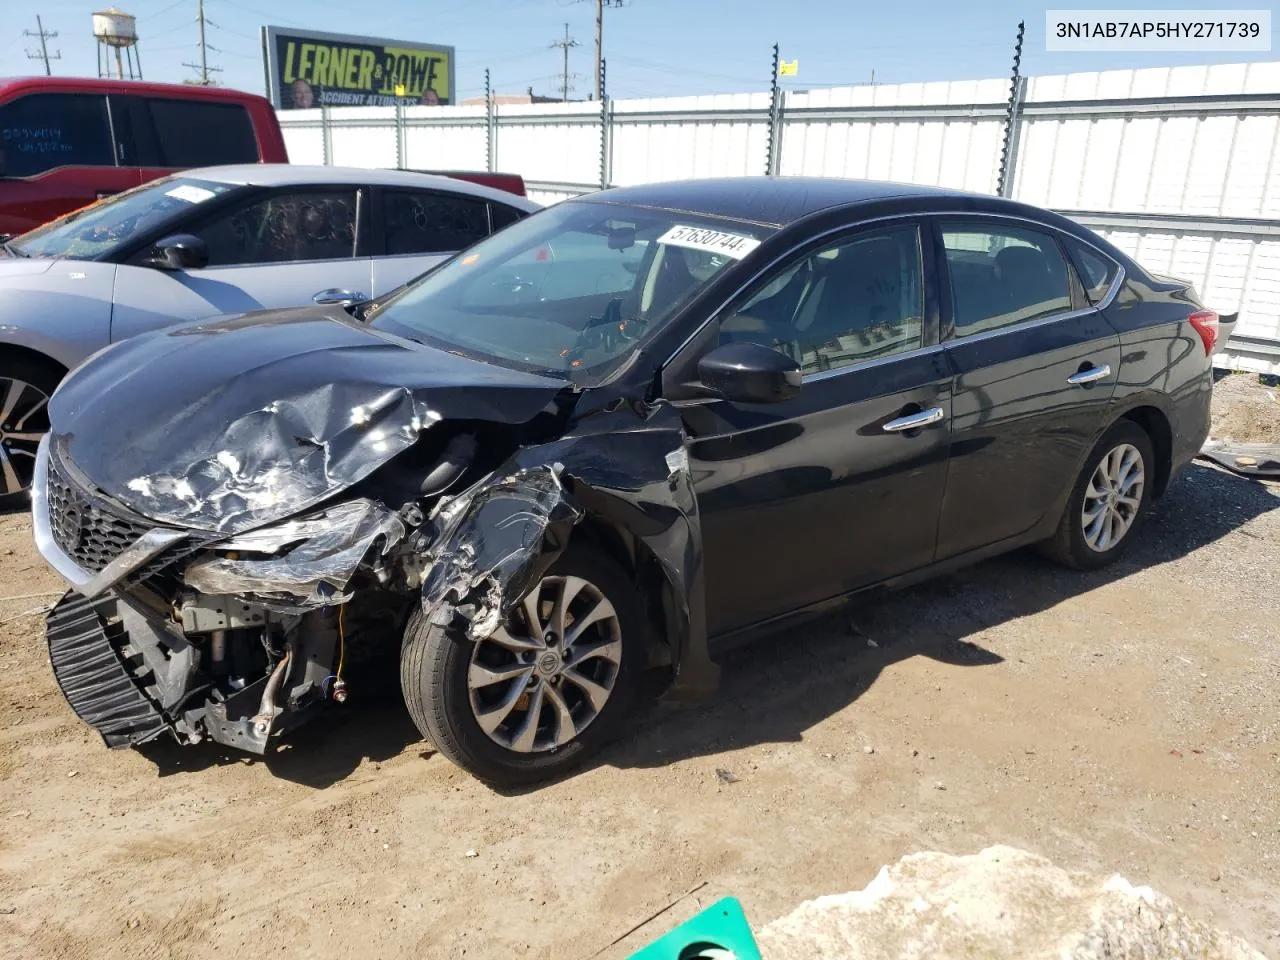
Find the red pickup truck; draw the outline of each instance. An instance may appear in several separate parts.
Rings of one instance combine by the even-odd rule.
[[[177,170],[194,167],[247,162],[288,162],[285,145],[272,104],[261,96],[228,89],[91,78],[0,78],[0,236],[20,234],[67,212]]]

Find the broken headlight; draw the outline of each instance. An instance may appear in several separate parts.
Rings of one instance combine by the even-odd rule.
[[[253,595],[283,599],[298,607],[320,606],[346,599],[341,595],[375,546],[381,547],[375,556],[380,557],[403,539],[407,531],[401,518],[380,504],[362,499],[338,505],[319,513],[235,536],[218,544],[213,554],[189,565],[183,578],[187,586],[203,593],[219,595]],[[270,554],[242,560],[240,553]]]
[[[317,537],[338,537],[353,532],[376,505],[368,500],[355,500],[326,509],[319,513],[271,525],[237,535],[216,545],[218,551],[228,551],[273,554]]]

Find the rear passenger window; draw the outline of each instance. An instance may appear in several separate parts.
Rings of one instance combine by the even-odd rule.
[[[1118,266],[1114,262],[1078,240],[1068,238],[1065,242],[1076,267],[1090,303],[1095,305],[1104,299],[1118,270]]]
[[[55,168],[75,165],[114,166],[115,159],[105,96],[77,94],[33,94],[18,98],[0,107],[0,149],[3,153],[0,175],[11,177],[30,177]]]
[[[354,256],[358,210],[356,190],[275,194],[221,216],[194,232],[207,244],[211,266],[346,259]]]
[[[467,196],[419,191],[383,191],[383,215],[387,255],[450,253],[465,248],[489,235],[489,205],[486,200]]]
[[[185,168],[229,164],[259,162],[259,151],[251,120],[246,109],[239,105],[153,98],[148,100],[148,110],[156,132],[160,166],[171,168]]]
[[[943,225],[943,239],[951,287],[953,317],[956,337],[972,335],[1066,312],[1071,309],[1070,285],[1065,259],[1056,241],[1048,234],[1011,226],[949,222]]]

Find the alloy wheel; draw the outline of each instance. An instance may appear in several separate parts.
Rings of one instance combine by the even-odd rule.
[[[41,389],[28,382],[13,378],[0,378],[0,495],[18,494],[29,488],[33,477],[36,454],[40,441],[49,428],[47,403],[49,398]]]
[[[1140,451],[1133,444],[1121,443],[1102,457],[1095,470],[1085,491],[1081,521],[1084,541],[1091,550],[1101,553],[1112,549],[1126,536],[1135,521],[1141,507],[1145,489],[1145,465]]]
[[[622,662],[622,639],[619,619],[612,604],[597,586],[584,579],[571,576],[545,576],[492,635],[474,644],[468,671],[469,698],[475,720],[489,738],[506,749],[524,754],[551,751],[567,745],[597,719],[613,692]]]

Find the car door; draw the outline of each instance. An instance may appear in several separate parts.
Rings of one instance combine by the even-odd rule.
[[[803,368],[803,384],[798,396],[776,404],[748,404],[719,399],[684,406],[690,464],[701,520],[709,630],[718,635],[841,595],[932,561],[949,444],[950,377],[936,339],[937,308],[923,262],[930,256],[916,221],[884,225],[815,243],[764,278],[696,350],[739,340],[761,343],[789,353]]]
[[[947,285],[943,299],[945,352],[955,373],[951,453],[939,532],[939,560],[1021,535],[1035,526],[1074,480],[1078,464],[1100,429],[1113,395],[1121,354],[1119,337],[1100,312],[1088,304],[1054,230],[1030,222],[997,217],[935,220],[936,240]]]
[[[373,296],[380,296],[424,272],[456,252],[488,236],[491,231],[489,203],[483,198],[440,190],[403,189],[383,187],[375,191],[373,224],[380,243],[373,265]]]
[[[210,263],[201,269],[167,270],[146,265],[148,251],[140,251],[117,272],[111,338],[118,341],[146,330],[190,320],[256,310],[307,305],[325,290],[343,290],[353,299],[366,299],[371,287],[371,260],[365,251],[365,231],[361,226],[364,191],[352,185],[307,187],[283,187],[253,192],[240,202],[185,225],[173,225],[171,233],[190,232],[206,243]]]
[[[21,95],[0,106],[0,234],[20,234],[55,218],[138,184],[136,171],[115,165],[116,142],[113,138],[106,97],[101,94],[44,92]]]

